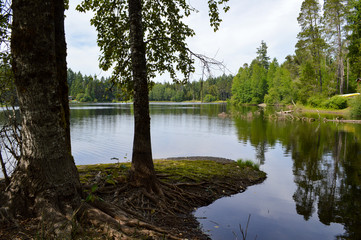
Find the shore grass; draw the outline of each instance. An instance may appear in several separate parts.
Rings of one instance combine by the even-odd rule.
[[[255,164],[251,160],[245,161],[241,160],[225,163],[212,160],[199,160],[179,159],[175,160],[169,159],[161,159],[157,160],[154,160],[154,165],[157,175],[163,176],[165,175],[168,177],[164,181],[177,182],[186,182],[190,180],[195,182],[199,182],[205,180],[219,179],[221,180],[226,177],[229,178],[248,178],[252,181],[266,177],[265,173],[259,170],[259,165]],[[116,183],[125,181],[125,179],[131,166],[131,162],[118,162],[120,163],[108,164],[82,165],[78,166],[78,169],[80,177],[80,181],[84,184],[89,183],[90,180],[100,173],[105,177],[110,178]]]

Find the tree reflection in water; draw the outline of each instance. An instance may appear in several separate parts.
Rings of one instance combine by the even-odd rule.
[[[251,114],[244,110],[235,120],[239,139],[244,142],[250,141],[255,148],[258,161],[263,164],[265,160],[265,153],[268,147],[273,147],[278,142],[282,144],[285,154],[291,154],[293,161],[293,170],[294,178],[297,188],[293,196],[298,214],[303,216],[306,221],[310,219],[316,211],[320,222],[326,225],[333,223],[339,223],[344,226],[345,232],[343,236],[338,236],[339,239],[358,239],[361,235],[361,125],[326,123],[320,122],[306,123],[298,121],[290,122],[265,120],[267,115],[262,111],[258,114],[259,109],[253,108]]]

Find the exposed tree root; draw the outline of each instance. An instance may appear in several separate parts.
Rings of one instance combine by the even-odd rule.
[[[203,181],[197,182],[193,182],[171,183],[163,181],[158,182],[159,186],[164,194],[160,195],[150,193],[144,188],[132,186],[130,183],[124,183],[120,186],[106,185],[101,187],[96,193],[99,199],[104,199],[104,201],[97,200],[91,203],[94,208],[99,210],[88,210],[91,212],[89,219],[93,219],[91,223],[95,226],[100,227],[115,237],[131,238],[139,234],[149,236],[155,239],[179,239],[187,236],[187,227],[193,228],[192,231],[196,230],[195,220],[188,226],[182,229],[183,221],[194,218],[191,214],[195,208],[209,204],[214,200],[220,197],[233,194],[244,191],[249,184],[244,184],[240,181],[231,183],[217,180],[211,182],[205,179]],[[96,219],[108,219],[104,222],[100,222]],[[122,235],[117,235],[116,230],[120,231]],[[208,237],[204,236],[199,239],[205,239]],[[187,237],[192,238],[192,236]]]
[[[186,176],[174,181],[173,175],[163,174],[157,182],[158,194],[146,188],[135,186],[124,178],[118,177],[114,182],[106,180],[109,173],[101,173],[95,172],[82,187],[87,194],[93,196],[86,201],[83,201],[74,212],[74,206],[62,204],[61,210],[54,206],[48,201],[41,202],[45,211],[41,214],[41,218],[34,218],[32,224],[22,222],[18,219],[12,218],[4,208],[0,210],[0,239],[7,239],[17,237],[25,239],[35,235],[40,235],[40,239],[54,238],[71,239],[175,239],[209,239],[199,229],[198,223],[192,214],[195,208],[207,205],[221,197],[245,191],[247,186],[262,181],[265,177],[246,178],[247,174],[238,174],[211,179],[190,177]],[[106,169],[112,172],[113,169]],[[42,229],[47,229],[44,233]]]

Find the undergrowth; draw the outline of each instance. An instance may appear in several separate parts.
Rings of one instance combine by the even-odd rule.
[[[353,99],[352,98],[351,104],[351,108],[350,113],[352,118],[361,118],[361,96],[358,96]]]
[[[246,160],[240,159],[238,160],[237,161],[237,165],[241,168],[246,168],[246,167],[256,170],[260,170],[260,168],[259,164],[257,164],[250,160]]]

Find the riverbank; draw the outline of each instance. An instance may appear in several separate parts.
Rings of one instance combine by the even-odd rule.
[[[129,231],[120,234],[138,239],[151,234],[156,239],[208,239],[208,236],[201,232],[199,225],[192,213],[196,208],[208,205],[217,199],[245,191],[249,186],[263,182],[266,177],[265,173],[259,170],[257,166],[250,164],[238,163],[229,159],[215,158],[193,157],[195,158],[179,158],[155,160],[154,164],[158,180],[164,196],[156,196],[130,184],[127,178],[131,163],[103,164],[78,166],[79,174],[86,198],[85,202],[100,208],[104,203],[115,207],[117,211],[122,212],[124,216],[108,215],[115,219],[122,219],[122,227],[126,227]],[[114,230],[100,225],[95,221],[91,224],[82,225],[80,230],[74,234],[75,239],[106,239],[119,236]],[[32,236],[40,234],[42,228],[28,227],[27,234]],[[19,237],[19,231],[14,231],[12,236],[4,235],[4,231],[0,230],[0,237]],[[89,220],[92,216],[83,216]]]
[[[303,113],[317,113],[324,114],[337,115],[348,116],[349,114],[349,108],[339,110],[337,109],[329,109],[313,108],[309,106],[300,106],[302,107],[297,107],[297,111],[298,110]]]

